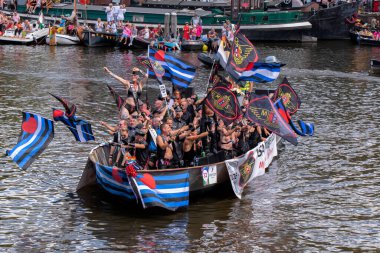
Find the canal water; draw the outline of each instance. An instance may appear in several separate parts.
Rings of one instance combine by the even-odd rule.
[[[75,189],[87,160],[87,155],[95,144],[76,144],[66,127],[56,124],[55,138],[48,148],[27,171],[22,171],[7,157],[0,158],[0,251],[21,252],[76,252],[98,250],[106,252],[295,252],[351,252],[372,251],[380,248],[380,139],[379,134],[380,116],[380,78],[369,75],[370,59],[375,56],[380,57],[380,48],[354,46],[347,42],[318,42],[318,44],[256,44],[261,59],[268,55],[275,55],[286,64],[281,75],[286,76],[302,100],[301,109],[294,118],[315,123],[315,136],[300,138],[298,147],[286,143],[266,174],[256,179],[247,187],[242,200],[207,196],[195,202],[185,211],[174,213],[158,213],[140,212],[90,196],[84,197],[76,195]],[[136,58],[139,52],[73,47],[51,48],[47,46],[28,47],[14,46],[0,46],[0,150],[2,155],[16,144],[20,129],[22,111],[36,112],[51,119],[52,108],[60,106],[47,92],[51,92],[72,99],[78,106],[77,114],[92,123],[98,142],[110,138],[100,127],[98,121],[115,122],[115,106],[105,84],[111,85],[121,92],[123,86],[103,72],[104,65],[123,77],[131,77],[131,67],[137,65]],[[197,93],[203,94],[209,71],[198,62],[195,54],[182,54],[186,59],[198,65],[198,75],[193,85]],[[152,99],[159,90],[152,82],[147,91]]]

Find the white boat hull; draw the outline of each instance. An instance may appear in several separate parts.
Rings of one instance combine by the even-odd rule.
[[[47,34],[48,36],[49,30],[48,28],[44,28],[33,32],[29,33],[25,35],[25,37],[14,36],[14,29],[12,29],[6,30],[3,36],[0,36],[0,44],[14,44],[27,45],[31,44],[38,43],[45,38]]]
[[[67,35],[59,34],[55,34],[56,38],[55,40],[56,40],[55,46],[64,46],[75,45],[79,45],[80,43],[80,39],[76,36]],[[46,44],[50,45],[50,35],[46,36]]]

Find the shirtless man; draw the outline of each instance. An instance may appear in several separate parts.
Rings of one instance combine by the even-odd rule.
[[[173,158],[173,149],[172,142],[173,140],[169,138],[170,131],[170,127],[168,124],[164,123],[160,126],[161,131],[161,135],[158,135],[156,141],[157,139],[157,165],[158,169],[161,169],[170,168],[171,162]]]
[[[218,129],[220,136],[220,148],[225,151],[227,160],[228,159],[230,159],[234,157],[233,146],[236,141],[235,131],[240,131],[240,127],[237,127],[233,129],[229,129],[227,128],[222,120],[219,120],[218,122],[219,124]]]
[[[197,130],[192,130],[194,131],[191,131],[190,135],[186,137],[183,143],[183,150],[184,154],[183,155],[183,159],[186,167],[187,166],[192,166],[194,165],[193,162],[196,155],[196,149],[197,149],[195,141],[205,137],[208,135],[208,132],[204,132],[200,134],[197,133]]]

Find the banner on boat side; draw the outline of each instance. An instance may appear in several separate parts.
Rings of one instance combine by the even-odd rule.
[[[232,187],[236,196],[240,199],[245,186],[255,178],[265,173],[265,169],[270,165],[274,157],[277,156],[277,148],[276,135],[271,134],[265,142],[260,142],[257,147],[249,151],[243,156],[225,161],[228,171]]]
[[[203,186],[215,184],[217,183],[217,166],[215,165],[209,165],[211,166],[206,166],[201,168],[202,177],[203,181]]]

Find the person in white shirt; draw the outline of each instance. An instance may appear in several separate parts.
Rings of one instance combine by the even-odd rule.
[[[117,19],[119,21],[124,21],[124,15],[126,11],[126,8],[124,4],[122,5],[121,5],[118,12]]]
[[[113,6],[111,2],[108,7],[107,6],[105,10],[107,17],[107,22],[111,22],[113,19]]]
[[[102,32],[104,29],[104,23],[100,20],[102,19],[98,18],[96,23],[95,26],[95,31],[98,32]]]
[[[113,5],[113,19],[116,23],[118,19],[118,17],[117,19],[119,13],[120,7],[117,3],[114,7]]]
[[[150,37],[150,30],[146,24],[144,28],[141,32],[141,33],[144,39],[149,39]]]

